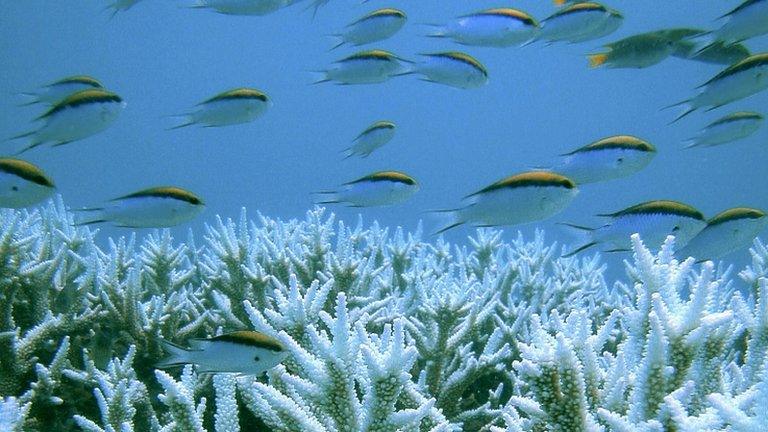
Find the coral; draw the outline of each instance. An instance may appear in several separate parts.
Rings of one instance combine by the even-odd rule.
[[[104,239],[87,227],[76,227],[60,198],[37,211],[0,211],[0,431],[86,430],[91,432],[240,430],[308,431],[758,431],[767,423],[768,385],[768,248],[757,239],[752,249],[752,263],[733,281],[728,266],[674,259],[674,239],[670,237],[655,255],[635,235],[632,259],[627,262],[627,283],[606,284],[600,256],[562,258],[557,245],[547,245],[540,230],[530,242],[519,236],[506,243],[500,230],[478,230],[465,247],[421,240],[421,228],[412,233],[357,222],[353,227],[316,208],[302,220],[280,221],[261,216],[250,222],[244,210],[236,221],[216,218],[199,241],[192,233],[178,243],[167,229],[139,237]],[[162,371],[154,368],[163,356],[161,338],[184,345],[189,338],[206,337],[238,329],[253,329],[279,339],[291,355],[264,375],[198,374],[193,366]]]

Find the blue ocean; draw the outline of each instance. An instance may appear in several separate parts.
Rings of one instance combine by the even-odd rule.
[[[768,236],[768,126],[762,124],[768,101],[768,0],[682,2],[607,0],[603,2],[437,2],[308,0],[107,0],[75,2],[28,0],[4,3],[0,15],[0,140],[0,297],[0,431],[485,431],[765,431],[768,388]],[[588,182],[557,171],[563,160],[611,150],[635,151],[641,141],[651,161],[632,171],[587,164]],[[348,154],[382,120],[394,134],[367,154]],[[752,122],[721,142],[691,146],[718,123]],[[357,43],[351,32],[395,18],[400,21],[386,37]],[[590,37],[585,28],[611,12],[617,29]],[[527,32],[518,42],[489,43],[502,32]],[[561,27],[582,38],[550,36]],[[663,30],[695,29],[675,39]],[[391,73],[376,69],[385,62],[397,66]],[[695,56],[709,48],[713,54],[707,62]],[[609,137],[612,146],[586,147]],[[66,79],[84,86],[67,92]]]

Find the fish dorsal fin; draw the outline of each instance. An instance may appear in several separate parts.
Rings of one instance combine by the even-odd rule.
[[[38,167],[26,161],[13,158],[0,158],[0,172],[3,172],[15,175],[36,184],[48,187],[55,187],[53,181]]]
[[[614,218],[624,216],[648,214],[660,214],[677,215],[703,221],[704,217],[702,213],[696,209],[686,204],[677,201],[669,200],[656,200],[638,204],[617,212],[609,214],[600,214],[597,216],[604,216]]]
[[[242,87],[223,92],[202,102],[202,104],[218,101],[227,100],[257,99],[265,102],[268,101],[268,96],[259,90],[251,88]]]
[[[404,173],[397,171],[379,171],[344,184],[349,185],[364,182],[388,181],[402,183],[409,185],[416,185],[416,180]]]
[[[187,202],[196,205],[202,205],[203,203],[201,199],[191,192],[175,186],[159,186],[145,189],[126,195],[113,199],[112,201],[134,198],[150,197],[169,198]]]
[[[766,213],[758,209],[743,207],[739,207],[726,210],[718,214],[709,220],[707,225],[712,226],[736,220],[747,219],[759,219],[765,217]]]
[[[601,150],[612,149],[618,149],[635,150],[645,152],[656,152],[656,148],[651,144],[639,138],[628,135],[619,135],[615,136],[607,137],[584,146],[568,153],[563,154],[560,156],[569,156],[578,153]]]
[[[575,183],[570,179],[562,175],[548,171],[531,171],[510,176],[500,180],[476,192],[464,197],[464,199],[501,189],[533,186],[546,187],[563,187],[567,189],[572,189],[576,187]]]
[[[90,103],[103,102],[122,102],[122,98],[116,94],[106,90],[98,88],[94,88],[92,89],[87,89],[76,92],[68,96],[64,99],[53,106],[48,111],[37,118],[38,120],[46,118],[68,107],[73,107]]]
[[[285,350],[281,343],[277,340],[260,332],[244,330],[224,334],[211,338],[210,341],[228,342],[243,345],[255,347],[277,352],[281,352]]]

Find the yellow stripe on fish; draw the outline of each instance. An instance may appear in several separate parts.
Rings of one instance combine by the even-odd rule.
[[[375,49],[373,50],[368,50],[359,52],[351,55],[341,61],[354,60],[384,60],[389,61],[398,59],[398,57],[392,53],[384,50]]]
[[[567,156],[582,152],[610,149],[620,149],[633,150],[645,152],[656,152],[656,148],[651,144],[639,138],[628,135],[618,135],[605,138],[584,146],[568,153],[563,154],[562,156]]]
[[[617,212],[608,214],[601,214],[597,215],[616,218],[617,217],[633,215],[654,214],[676,215],[704,221],[704,215],[696,209],[686,204],[677,201],[669,200],[654,200],[635,205]]]
[[[344,184],[349,185],[364,182],[369,182],[388,181],[410,185],[416,185],[416,180],[404,173],[397,171],[382,171],[380,172],[376,172]]]
[[[516,19],[528,25],[534,26],[538,26],[537,21],[530,15],[523,11],[511,8],[492,8],[468,15],[467,16],[491,15],[508,17]]]
[[[13,158],[0,158],[0,172],[11,174],[19,177],[36,184],[43,186],[54,188],[55,186],[52,180],[38,167],[26,161]]]
[[[743,219],[757,219],[765,217],[766,213],[758,209],[742,207],[737,207],[726,210],[716,215],[708,221],[708,226],[713,226],[731,221]]]
[[[423,55],[431,57],[438,57],[450,59],[464,63],[469,65],[481,72],[486,78],[488,75],[487,69],[475,58],[465,53],[454,51],[448,52],[434,53],[424,54]]]
[[[608,10],[605,6],[598,3],[588,2],[583,3],[576,3],[561,9],[552,14],[548,19],[555,17],[563,16],[575,13],[583,12],[600,11],[605,12]]]
[[[95,88],[102,88],[104,87],[101,82],[94,78],[90,76],[86,75],[76,75],[61,79],[48,85],[49,87],[52,86],[66,84],[82,84],[91,86]]]
[[[380,17],[388,17],[407,18],[406,14],[402,11],[398,9],[392,8],[382,8],[369,13],[357,20],[349,25],[353,25],[364,21],[370,19]]]
[[[269,97],[261,91],[251,88],[242,87],[223,92],[203,102],[204,103],[227,100],[232,100],[255,99],[267,102]]]
[[[236,331],[230,333],[224,334],[207,339],[200,339],[207,341],[213,341],[228,342],[260,348],[276,352],[281,352],[286,350],[281,343],[275,339],[262,333],[254,331]]]
[[[740,120],[763,120],[764,116],[760,113],[748,111],[742,111],[738,112],[735,112],[713,122],[708,125],[708,127]]]
[[[721,79],[753,68],[768,65],[768,52],[763,53],[754,54],[730,66],[716,75],[708,81],[696,88],[701,88]]]
[[[162,186],[158,187],[154,187],[135,192],[124,196],[113,199],[112,201],[116,201],[126,199],[148,197],[168,198],[186,202],[195,205],[202,205],[203,203],[201,199],[191,192],[178,187],[168,186]]]
[[[384,120],[378,121],[374,123],[358,135],[361,136],[371,132],[375,130],[382,129],[393,129],[397,126],[393,122]]]
[[[521,187],[562,187],[568,189],[574,189],[576,186],[574,182],[565,176],[553,172],[543,171],[531,171],[510,176],[496,182],[476,192],[465,197],[466,198],[502,189],[511,189]]]
[[[122,102],[122,98],[116,94],[103,89],[88,89],[74,93],[55,105],[48,111],[37,118],[37,120],[46,118],[67,108],[94,103],[115,102]]]

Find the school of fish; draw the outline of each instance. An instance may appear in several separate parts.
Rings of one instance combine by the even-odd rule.
[[[523,10],[507,7],[473,10],[442,23],[424,25],[424,36],[443,40],[450,48],[409,59],[389,51],[364,46],[391,38],[408,24],[407,12],[389,7],[375,9],[353,21],[335,34],[330,50],[353,49],[319,72],[316,84],[360,85],[381,83],[400,76],[417,76],[420,80],[468,91],[486,85],[491,72],[467,51],[477,46],[504,49],[540,44],[582,43],[608,37],[623,25],[623,13],[599,2],[554,0],[557,9],[540,21]],[[747,0],[723,14],[712,29],[679,27],[653,30],[609,42],[587,56],[591,68],[648,68],[671,57],[722,65],[722,71],[692,90],[691,97],[666,107],[683,107],[673,123],[698,110],[713,110],[768,89],[768,53],[751,53],[744,42],[768,33],[768,0]],[[581,186],[631,176],[652,163],[659,150],[641,137],[619,134],[600,138],[559,156],[548,166],[511,174],[475,192],[470,191],[455,208],[433,212],[446,220],[436,234],[466,223],[473,226],[509,226],[545,220],[561,212],[577,198]],[[589,227],[565,223],[586,238],[570,255],[598,245],[608,252],[628,250],[630,233],[638,232],[651,244],[659,243],[669,234],[675,235],[682,254],[692,254],[698,259],[714,259],[747,246],[768,223],[764,211],[747,207],[726,209],[708,221],[701,212],[687,204],[661,198],[652,202],[628,203],[625,209],[607,209],[605,226]],[[44,145],[61,146],[86,139],[107,129],[118,120],[127,103],[96,77],[82,75],[57,78],[34,92],[21,93],[24,105],[43,105],[44,111],[35,119],[37,126],[8,139],[23,144],[16,156]],[[203,200],[192,192],[174,185],[158,185],[127,192],[99,206],[82,209],[79,224],[109,223],[126,228],[171,227],[192,220],[206,208]],[[258,88],[239,87],[216,93],[188,110],[172,116],[180,120],[168,130],[191,127],[213,128],[253,122],[268,112],[274,101]],[[374,172],[338,186],[312,193],[317,204],[342,204],[355,207],[389,206],[404,202],[420,190],[419,182],[406,173],[394,169]],[[0,207],[19,208],[33,206],[49,198],[57,190],[52,180],[37,166],[14,156],[0,158]],[[762,126],[764,115],[755,111],[732,111],[713,121],[683,144],[697,151],[738,141],[752,135]],[[371,119],[372,123],[357,134],[343,153],[343,158],[367,158],[395,138],[397,125],[386,119]],[[189,7],[228,15],[266,15],[304,0],[197,0]],[[115,0],[106,6],[113,16],[129,10],[141,0]],[[315,13],[330,0],[312,0],[307,7]],[[230,343],[249,339],[232,338],[215,341]],[[185,354],[181,348],[171,348],[181,359]],[[213,341],[199,346],[218,346]]]

